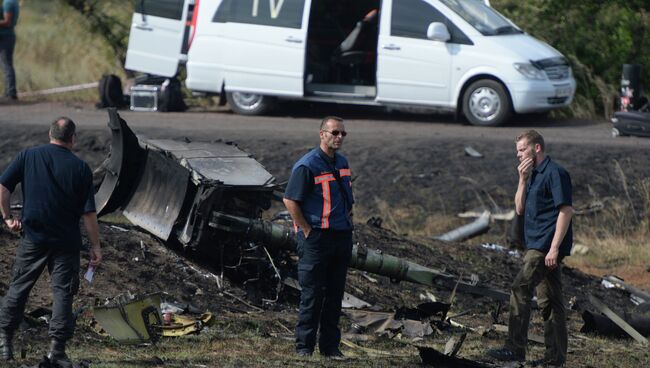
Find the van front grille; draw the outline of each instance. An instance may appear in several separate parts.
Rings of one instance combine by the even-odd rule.
[[[569,69],[570,70],[568,65],[554,65],[556,66],[551,66],[544,68],[544,70],[547,76],[550,80],[563,80],[569,78],[570,73]]]

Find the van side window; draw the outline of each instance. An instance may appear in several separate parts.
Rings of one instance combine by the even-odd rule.
[[[440,22],[446,25],[450,33],[451,37],[449,43],[474,45],[472,41],[458,28],[452,22],[436,9],[422,0],[393,0],[392,6],[391,29],[391,36],[423,39],[427,39],[426,35],[429,24],[433,22]]]
[[[212,20],[213,22],[224,23],[230,22],[272,26],[301,29],[302,21],[304,6],[304,0],[223,0],[216,12]]]
[[[153,16],[173,19],[177,20],[181,20],[182,14],[183,12],[184,0],[136,0],[136,13]]]

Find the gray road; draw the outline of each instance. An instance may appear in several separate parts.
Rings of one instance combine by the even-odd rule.
[[[611,146],[649,148],[650,139],[629,137],[612,138],[610,134],[611,124],[605,121],[569,120],[553,120],[546,118],[516,118],[508,126],[495,128],[472,127],[456,121],[450,116],[431,114],[388,113],[383,110],[358,107],[344,107],[329,105],[288,104],[280,111],[271,116],[253,117],[235,115],[224,109],[218,109],[177,113],[134,112],[126,110],[119,111],[122,116],[136,132],[154,137],[168,136],[172,137],[185,136],[192,138],[239,140],[282,140],[303,139],[314,135],[315,127],[322,116],[330,114],[339,115],[346,119],[346,127],[352,139],[379,143],[400,141],[407,145],[410,140],[451,141],[455,140],[470,141],[489,141],[511,143],[517,133],[528,128],[538,129],[549,141],[566,144],[585,145],[595,149]],[[70,117],[83,128],[104,128],[108,119],[107,111],[95,109],[91,104],[34,103],[22,103],[15,105],[0,105],[0,124],[32,127],[45,126],[56,116],[65,115]]]

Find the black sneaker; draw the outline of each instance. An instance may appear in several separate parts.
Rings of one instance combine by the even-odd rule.
[[[54,354],[50,353],[49,353],[46,358],[48,359],[52,366],[52,367],[63,368],[72,368],[74,367],[73,363],[65,353]]]
[[[296,354],[297,354],[298,357],[307,358],[311,357],[313,355],[313,351],[305,349],[300,349],[302,350],[298,350]]]
[[[507,348],[502,348],[498,349],[489,349],[486,354],[498,360],[503,361],[511,361],[524,362],[525,358],[524,354],[518,354],[514,352]]]

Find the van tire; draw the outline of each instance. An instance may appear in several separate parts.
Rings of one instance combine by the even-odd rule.
[[[124,106],[125,104],[121,81],[119,77],[113,74],[104,74],[100,80],[98,86],[100,101],[96,105],[97,108],[104,108],[113,107],[120,108]]]
[[[512,111],[511,103],[508,95],[503,85],[496,81],[488,79],[482,79],[472,83],[466,90],[463,97],[463,113],[471,125],[484,126],[498,126],[503,124],[510,116]]]
[[[275,100],[273,97],[250,93],[236,92],[226,92],[226,98],[228,103],[233,111],[238,114],[245,115],[260,115],[266,113],[273,107]]]

